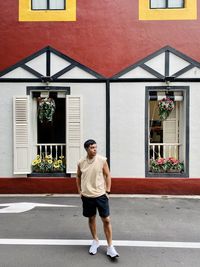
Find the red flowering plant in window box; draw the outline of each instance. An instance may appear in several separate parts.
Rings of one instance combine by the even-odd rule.
[[[174,101],[167,97],[168,98],[164,98],[158,102],[159,115],[161,120],[163,120],[167,119],[167,118],[174,109],[175,107]]]
[[[184,163],[178,160],[173,157],[168,157],[170,158],[165,158],[151,159],[150,164],[150,168],[152,172],[160,173],[167,172],[179,172],[179,173],[184,171]]]

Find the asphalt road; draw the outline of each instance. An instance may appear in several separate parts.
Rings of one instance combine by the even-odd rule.
[[[55,196],[17,196],[11,197],[0,196],[0,267],[73,267],[99,267],[104,265],[108,266],[139,267],[176,267],[180,266],[191,267],[199,267],[200,249],[200,214],[199,210],[200,198],[184,198],[152,197],[148,196],[138,197],[128,197],[110,196],[111,215],[113,230],[113,242],[120,254],[120,258],[113,261],[106,256],[106,244],[101,221],[98,217],[98,227],[99,237],[102,245],[99,249],[97,254],[93,256],[88,254],[88,250],[91,238],[88,228],[87,219],[82,216],[81,200],[77,197]]]

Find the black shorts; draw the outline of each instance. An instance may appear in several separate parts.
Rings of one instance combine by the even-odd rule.
[[[87,217],[91,217],[96,215],[96,211],[98,210],[100,217],[102,217],[104,218],[109,216],[110,215],[109,204],[109,200],[108,198],[105,194],[99,197],[94,198],[82,196],[83,210],[83,216]]]

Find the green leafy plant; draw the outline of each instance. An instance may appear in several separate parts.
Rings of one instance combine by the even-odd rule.
[[[158,102],[159,115],[161,120],[163,120],[167,119],[167,118],[174,109],[175,107],[174,101],[169,98],[164,98]]]
[[[37,155],[35,159],[32,162],[32,170],[33,172],[50,173],[61,172],[65,172],[66,168],[65,159],[63,156],[60,156],[59,159],[55,159],[50,155],[44,156],[46,157],[42,157],[39,155]]]
[[[165,158],[151,159],[150,164],[150,168],[152,172],[160,173],[167,172],[183,172],[184,170],[184,163],[172,157],[168,157],[170,158]]]
[[[56,107],[55,102],[52,98],[38,98],[39,103],[38,108],[38,117],[41,123],[48,122],[52,122],[53,120],[53,116],[55,112]]]

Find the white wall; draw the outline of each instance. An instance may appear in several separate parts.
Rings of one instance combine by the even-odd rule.
[[[83,96],[83,143],[87,138],[92,138],[96,140],[98,145],[98,152],[103,155],[106,155],[106,115],[105,92],[105,84],[101,83],[95,83],[91,84],[83,83],[82,84],[76,83],[67,83],[63,84],[59,83],[59,86],[70,86],[71,90],[71,95],[79,95]],[[0,106],[0,142],[1,146],[0,161],[0,177],[18,177],[13,175],[13,117],[12,119],[13,110],[12,106],[13,102],[13,96],[21,96],[26,95],[26,91],[27,83],[1,83],[0,86],[1,91]],[[33,83],[27,86],[44,86],[44,84],[38,83],[39,84]],[[58,86],[57,82],[49,85],[52,86]],[[85,153],[84,148],[82,148],[83,156]]]
[[[0,177],[12,177],[13,175],[13,120],[13,107],[12,109],[13,101],[13,95],[26,95],[26,88],[25,84],[11,83],[0,83],[1,96],[0,99],[0,154]]]
[[[164,83],[112,83],[111,86],[111,169],[113,177],[145,177],[145,153],[144,151],[145,139],[145,86],[165,86]],[[196,83],[171,83],[170,86],[190,86],[190,104],[189,108],[190,112],[189,123],[189,177],[194,178],[200,178],[200,173],[199,163],[200,155],[200,122],[199,118],[200,114],[200,104],[199,100],[200,92],[200,84]]]
[[[145,86],[154,85],[165,85],[160,83],[112,83],[110,88],[111,104],[111,123],[110,127],[111,131],[111,171],[112,177],[145,177],[145,155],[144,151],[145,139]],[[106,156],[106,101],[105,84],[101,83],[85,83],[81,84],[77,83],[71,83],[60,84],[59,82],[59,86],[70,86],[71,90],[71,95],[83,95],[83,143],[87,138],[92,138],[96,140],[98,145],[98,152]],[[1,83],[0,88],[2,93],[0,99],[0,142],[1,146],[0,161],[0,177],[14,177],[13,172],[13,134],[12,111],[12,97],[15,95],[26,95],[26,88],[27,84],[23,83]],[[190,143],[189,160],[189,173],[191,178],[200,178],[200,173],[199,163],[200,155],[200,123],[199,121],[200,107],[199,97],[200,93],[200,85],[197,83],[190,83],[190,122],[189,126],[190,134],[189,145]],[[178,86],[183,85],[187,86],[189,83],[175,83],[169,85],[174,85]],[[27,86],[40,86],[43,84],[38,84],[32,83]],[[58,84],[50,84],[52,86]]]
[[[88,139],[93,139],[97,142],[98,150],[98,154],[106,155],[106,92],[104,83],[84,83],[80,84],[76,83],[68,83],[71,89],[71,95],[82,95],[83,105],[83,142]],[[85,152],[83,148],[83,155],[85,155]]]
[[[190,159],[189,163],[190,177],[193,178],[200,178],[200,84],[196,83],[192,83],[190,87],[190,138],[190,146],[189,159]]]
[[[126,83],[112,83],[110,89],[111,105],[110,110],[111,108],[111,172],[113,177],[145,177],[145,155],[144,151],[145,137],[144,133],[145,119],[145,88],[144,84]]]

